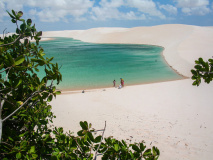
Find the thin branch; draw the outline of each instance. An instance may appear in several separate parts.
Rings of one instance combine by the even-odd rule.
[[[4,70],[0,72],[1,73],[7,70],[8,69],[13,68],[11,67],[13,66],[9,67]]]
[[[11,147],[12,149],[13,147],[13,146],[5,142],[0,142],[7,145]]]
[[[7,28],[5,28],[3,32],[3,40],[5,36],[4,37],[4,33]]]
[[[7,74],[6,73],[5,81],[7,81],[8,77],[8,75],[10,71],[11,68],[9,68],[9,70]]]
[[[11,93],[11,91],[6,94],[4,99],[3,100],[2,102],[1,100],[1,109],[2,109],[5,102],[5,100],[7,97],[7,95]],[[1,98],[2,98],[2,97],[1,96]]]
[[[79,149],[82,155],[82,149],[78,143],[76,139],[74,139],[76,142],[77,146]]]
[[[213,74],[213,72],[210,72],[200,71],[205,74],[205,73],[209,74]]]
[[[6,101],[14,106],[16,105],[14,104],[6,99],[7,98],[0,97],[5,101]],[[8,95],[7,93],[6,97]]]
[[[97,153],[100,147],[101,143],[103,139],[104,134],[106,127],[106,120],[105,122],[105,126],[103,130],[104,130],[102,134],[101,140],[97,149],[95,153],[95,157],[94,160],[96,160],[97,156]]]
[[[37,92],[32,93],[32,95],[20,106],[14,111],[12,113],[2,120],[3,123],[5,121],[13,115],[21,108],[31,99],[33,98],[34,94],[38,93],[40,91],[35,91]]]
[[[0,45],[0,47],[1,47],[13,44],[23,35],[21,34],[15,39],[16,40],[10,43],[6,44],[4,44]]]

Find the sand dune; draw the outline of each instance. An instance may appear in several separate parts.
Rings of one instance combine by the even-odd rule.
[[[44,32],[43,37],[70,37],[87,42],[100,43],[113,43],[144,44],[148,44],[161,46],[165,48],[163,54],[168,64],[175,70],[181,74],[187,77],[192,76],[190,71],[194,65],[194,61],[200,57],[207,59],[212,57],[213,43],[213,29],[209,27],[202,27],[185,25],[175,24],[171,24],[167,25],[163,25],[150,27],[122,28],[98,28],[86,30],[64,31],[48,32]]]
[[[57,117],[54,123],[57,126],[62,126],[67,130],[76,131],[80,130],[78,122],[84,120],[91,122],[96,129],[103,129],[105,119],[107,123],[106,137],[110,135],[120,139],[131,139],[135,141],[145,140],[147,146],[157,146],[161,152],[160,160],[197,160],[204,159],[208,160],[212,159],[213,141],[213,127],[212,123],[213,119],[213,98],[213,84],[208,85],[203,83],[198,87],[192,87],[192,79],[185,79],[174,81],[132,86],[128,86],[122,89],[112,88],[101,89],[90,91],[85,90],[85,93],[65,94],[60,95],[52,102],[53,110]],[[165,48],[163,55],[170,66],[184,76],[191,77],[190,71],[194,65],[194,60],[200,57],[207,59],[213,57],[213,29],[209,27],[202,27],[174,24],[172,25],[165,25],[150,27],[122,28],[98,28],[86,30],[46,32],[42,35],[46,37],[70,37],[88,42],[101,43],[125,43],[160,45]]]

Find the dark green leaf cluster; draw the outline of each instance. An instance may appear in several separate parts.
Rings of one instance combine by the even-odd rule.
[[[51,123],[54,116],[51,110],[52,107],[48,104],[52,99],[55,96],[60,93],[53,84],[52,81],[57,81],[58,84],[62,80],[62,76],[57,63],[55,64],[51,62],[53,58],[45,58],[43,48],[39,44],[41,32],[36,32],[35,25],[31,26],[32,21],[29,18],[25,23],[25,19],[20,19],[23,14],[21,11],[17,13],[12,10],[12,14],[8,12],[14,24],[21,20],[20,28],[17,26],[16,34],[0,38],[0,106],[0,121],[3,125],[0,131],[2,131],[0,149],[0,159],[2,159],[9,156],[9,159],[32,159],[42,155],[46,149],[45,136],[53,132],[47,128],[50,121]],[[45,76],[42,78],[38,77],[37,73],[42,67],[45,72]],[[28,39],[35,39],[37,43],[31,43]]]
[[[114,159],[125,159],[138,160],[142,159],[149,160],[157,160],[160,154],[160,153],[158,149],[159,148],[153,147],[151,151],[151,149],[146,149],[146,147],[144,144],[144,142],[129,144],[125,141],[124,140],[120,141],[110,137],[106,138],[105,139],[105,143],[102,143],[100,148],[100,152],[103,153],[104,153],[102,158],[103,160]]]
[[[29,18],[26,22],[24,19],[20,19],[23,14],[21,11],[17,13],[12,10],[12,14],[8,12],[11,18],[13,23],[22,22],[19,28],[17,24],[16,34],[0,38],[0,121],[3,125],[2,132],[0,146],[0,159],[6,160],[15,159],[48,159],[68,159],[87,160],[96,158],[97,155],[101,155],[103,159],[136,159],[157,160],[160,154],[159,150],[155,146],[151,149],[147,149],[143,142],[139,143],[129,144],[123,140],[121,141],[111,138],[111,137],[103,139],[105,128],[102,130],[102,135],[97,135],[94,133],[101,132],[93,129],[91,124],[89,124],[85,121],[80,122],[81,130],[77,132],[77,137],[70,133],[64,133],[63,128],[51,127],[52,120],[55,118],[51,110],[52,106],[48,102],[52,101],[53,97],[60,93],[53,84],[53,80],[57,82],[57,85],[62,80],[62,76],[59,70],[58,64],[51,63],[53,58],[44,57],[45,54],[43,48],[39,44],[40,37],[43,32],[36,32],[35,25],[31,26],[32,22]],[[39,78],[37,74],[41,70],[45,71],[45,76]],[[35,39],[37,43],[31,43],[29,39]]]
[[[206,63],[202,58],[200,58],[194,62],[197,64],[193,67],[196,69],[192,69],[191,72],[193,74],[192,76],[192,80],[194,80],[193,85],[199,86],[201,82],[201,79],[203,79],[205,83],[209,83],[208,84],[212,81],[213,77],[213,59],[209,59]]]

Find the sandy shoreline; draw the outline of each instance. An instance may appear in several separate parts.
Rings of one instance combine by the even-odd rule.
[[[96,129],[102,129],[104,125],[104,121],[107,121],[106,137],[110,135],[120,139],[125,139],[133,137],[133,141],[138,141],[145,140],[147,146],[154,145],[160,149],[161,155],[159,159],[166,160],[190,160],[211,159],[213,147],[213,128],[212,124],[213,118],[213,98],[213,84],[208,85],[203,83],[198,87],[193,87],[191,78],[173,81],[155,83],[142,85],[128,86],[122,89],[108,88],[104,89],[97,89],[96,91],[72,94],[62,94],[52,101],[53,110],[57,117],[53,123],[57,126],[62,126],[66,130],[70,130],[75,132],[79,130],[79,121],[84,120],[91,122]],[[209,27],[202,27],[174,24],[172,25],[165,25],[149,27],[123,28],[97,28],[88,30],[45,32],[43,33],[44,37],[70,37],[87,42],[100,43],[116,43],[139,44],[148,44],[161,46],[165,48],[163,55],[168,65],[181,74],[187,77],[192,76],[190,71],[194,65],[194,61],[200,57],[207,59],[213,57],[213,29]]]

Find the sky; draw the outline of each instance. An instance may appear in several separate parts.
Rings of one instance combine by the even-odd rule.
[[[152,26],[166,24],[182,24],[204,26],[213,26],[213,0],[0,0],[0,32],[7,28],[6,32],[14,32],[16,27],[12,22],[6,11],[11,11],[12,9],[16,11],[23,11],[23,18],[26,19],[30,18],[36,25],[37,30],[47,31],[68,30],[81,30],[100,27],[122,27],[129,28],[143,26]]]

